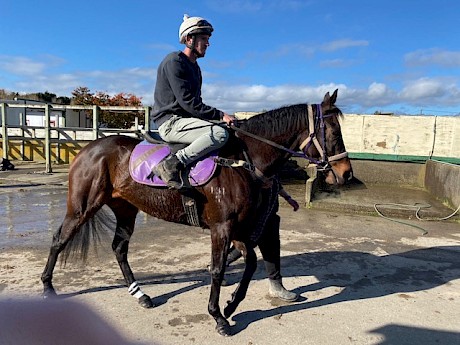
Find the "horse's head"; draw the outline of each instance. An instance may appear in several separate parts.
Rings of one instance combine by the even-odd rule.
[[[333,185],[342,185],[351,180],[353,176],[351,164],[343,141],[339,119],[342,114],[341,110],[335,105],[338,90],[335,90],[332,96],[327,92],[321,104],[312,106],[312,116],[309,122],[313,119],[314,125],[310,125],[309,132],[302,135],[300,147],[306,155],[318,160],[318,169],[324,173],[326,183]]]
[[[310,105],[302,104],[287,106],[265,112],[240,123],[240,127],[233,127],[237,133],[237,138],[245,145],[233,145],[234,148],[239,149],[243,146],[246,153],[245,158],[249,157],[253,165],[258,171],[266,176],[273,176],[291,155],[305,158],[317,164],[319,170],[325,174],[327,184],[341,185],[352,179],[353,175],[350,161],[343,142],[340,124],[338,119],[342,114],[339,108],[335,106],[337,95],[337,89],[331,97],[327,92],[322,103]],[[299,149],[304,153],[299,155]]]

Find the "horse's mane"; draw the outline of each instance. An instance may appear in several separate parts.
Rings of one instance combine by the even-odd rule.
[[[299,104],[295,105],[286,106],[276,109],[270,110],[254,116],[242,122],[240,127],[249,132],[264,137],[269,137],[273,138],[286,133],[290,133],[294,130],[300,127],[306,127],[308,121],[307,110],[308,112],[307,104]]]

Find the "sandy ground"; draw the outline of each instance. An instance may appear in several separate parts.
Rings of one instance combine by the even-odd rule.
[[[427,222],[422,225],[429,233],[424,236],[416,229],[378,217],[303,209],[295,213],[284,203],[280,208],[283,274],[285,286],[301,295],[300,300],[289,305],[267,297],[267,282],[261,261],[246,297],[230,320],[234,336],[225,338],[217,334],[214,321],[207,313],[210,279],[206,269],[210,256],[210,234],[198,228],[173,224],[140,214],[130,248],[130,263],[144,292],[150,295],[155,305],[153,309],[142,309],[128,293],[119,268],[110,249],[110,239],[104,240],[96,254],[92,252],[86,264],[73,261],[55,270],[54,284],[63,301],[81,303],[87,306],[131,343],[140,344],[386,344],[460,344],[460,225],[455,222]],[[59,222],[44,222],[42,226],[51,228],[41,233],[6,229],[5,202],[23,195],[29,200],[38,194],[42,200],[46,195],[57,201],[50,207],[57,214],[64,209],[65,188],[61,186],[5,186],[0,191],[1,211],[4,241],[0,240],[0,300],[39,299],[42,288],[40,277],[45,264],[52,234]],[[223,307],[235,288],[243,265],[239,261],[227,274],[229,285],[223,288],[220,301]],[[43,213],[38,203],[26,211],[38,220]],[[10,334],[0,327],[0,344],[8,344]],[[49,322],[52,327],[62,327],[63,322],[50,317]],[[63,344],[72,342],[64,338]]]

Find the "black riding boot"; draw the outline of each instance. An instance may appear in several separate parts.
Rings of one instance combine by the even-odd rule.
[[[228,266],[235,261],[241,257],[242,257],[242,253],[237,249],[233,246],[230,249],[227,259],[227,261],[226,265]]]
[[[275,280],[269,279],[268,278],[269,284],[269,296],[274,297],[287,302],[292,302],[296,301],[299,297],[297,294],[288,290],[283,286],[281,278]]]
[[[153,173],[161,178],[167,185],[170,188],[180,189],[183,185],[180,175],[180,172],[184,167],[183,163],[181,163],[175,154],[171,154],[163,160],[156,166],[152,170]]]

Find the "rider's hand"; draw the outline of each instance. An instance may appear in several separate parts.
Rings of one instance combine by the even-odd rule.
[[[226,113],[224,113],[222,120],[229,126],[233,124],[234,125],[236,125],[236,121],[237,121],[236,117],[234,115],[230,115]]]

